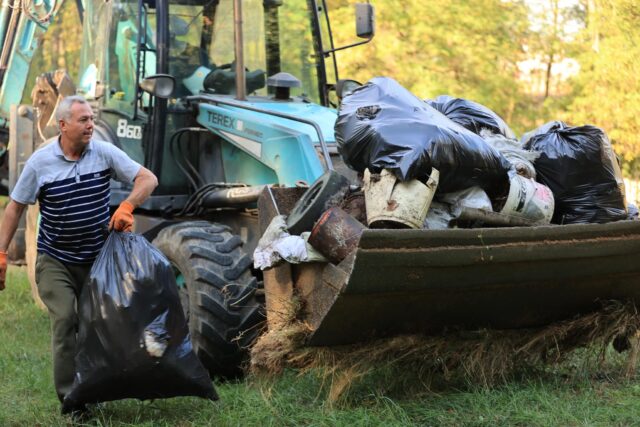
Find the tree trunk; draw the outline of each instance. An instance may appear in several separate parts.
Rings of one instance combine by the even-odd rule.
[[[549,97],[550,89],[552,74],[552,70],[554,58],[554,54],[553,52],[549,54],[549,59],[547,63],[545,82],[545,94],[544,99],[547,99]]]

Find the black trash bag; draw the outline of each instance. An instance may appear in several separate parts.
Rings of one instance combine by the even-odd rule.
[[[525,146],[531,138],[538,135],[543,134],[560,129],[564,128],[569,127],[567,124],[561,121],[550,121],[539,127],[535,129],[524,134],[521,139],[520,142],[522,146]]]
[[[455,191],[478,185],[490,194],[508,187],[507,171],[511,168],[509,162],[480,137],[455,123],[416,97],[391,78],[378,77],[371,80],[365,85],[356,89],[342,100],[335,130],[339,150],[346,164],[357,171],[362,172],[367,168],[374,173],[378,173],[383,169],[388,169],[402,181],[413,179],[426,179],[433,167],[440,171],[439,191],[448,192]]]
[[[485,106],[476,102],[460,98],[456,98],[446,95],[442,95],[433,100],[424,100],[431,106],[443,114],[456,123],[476,134],[479,135],[482,129],[487,129],[496,134],[500,134],[510,139],[517,139],[515,134],[500,116]]]
[[[555,197],[555,208],[552,222],[558,224],[591,223],[603,223],[627,219],[624,183],[618,162],[608,138],[600,128],[588,125],[577,127],[570,127],[562,122],[553,122],[543,125],[541,132],[535,132],[525,145],[525,148],[540,152],[540,156],[534,163],[538,181],[550,188]]]
[[[72,390],[64,398],[62,410],[68,412],[84,404],[116,400],[125,398],[150,399],[180,396],[196,396],[214,400],[219,399],[207,371],[194,353],[171,265],[161,252],[140,235],[122,232],[111,232],[92,268],[79,300],[79,326],[76,362],[76,374]]]

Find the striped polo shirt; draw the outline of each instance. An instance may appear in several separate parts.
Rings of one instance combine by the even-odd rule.
[[[27,204],[39,203],[41,217],[37,244],[39,252],[44,252],[62,262],[80,264],[93,262],[105,241],[105,231],[109,221],[110,178],[127,183],[132,183],[141,166],[112,144],[103,141],[91,140],[78,161],[66,159],[57,138],[40,147],[28,160],[10,197],[18,203]]]

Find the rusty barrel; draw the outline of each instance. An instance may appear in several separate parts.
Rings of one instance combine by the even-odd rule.
[[[332,262],[336,264],[343,260],[346,256],[357,248],[360,237],[363,231],[366,227],[354,218],[338,207],[332,207],[323,213],[312,229],[308,242],[310,244]]]

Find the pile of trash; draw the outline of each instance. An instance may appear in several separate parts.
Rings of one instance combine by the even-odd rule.
[[[289,214],[276,216],[264,234],[254,254],[255,268],[266,269],[283,260],[293,263],[319,261],[338,263],[357,247],[359,236],[365,228],[430,229],[555,225],[610,222],[629,218],[636,210],[626,204],[622,173],[610,142],[604,131],[594,126],[573,127],[556,120],[525,134],[520,141],[502,118],[488,108],[470,100],[441,96],[433,100],[422,101],[391,78],[379,77],[358,88],[342,100],[335,128],[338,149],[346,165],[358,172],[359,182],[353,183],[334,171],[329,171],[311,186]]]

